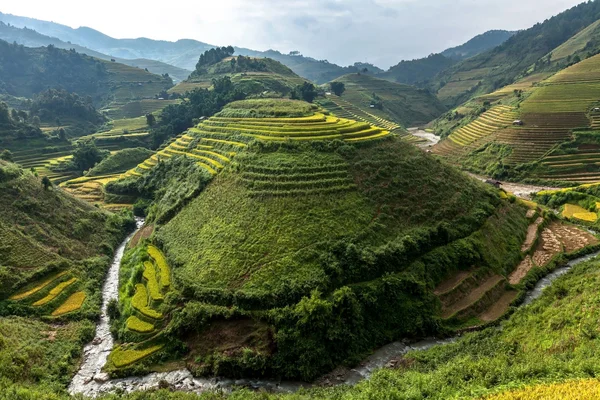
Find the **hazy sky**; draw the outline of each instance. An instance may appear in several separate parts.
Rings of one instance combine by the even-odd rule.
[[[190,38],[217,45],[233,45],[260,50],[275,49],[284,52],[299,50],[302,54],[344,65],[359,61],[371,62],[385,68],[401,60],[422,57],[462,43],[474,36],[491,29],[517,30],[526,28],[581,2],[581,0],[292,0],[190,0],[148,1],[108,0],[98,1],[66,0],[18,0],[4,1],[0,8],[1,12],[57,22],[73,27],[88,26],[118,38],[148,37],[155,39],[175,40],[183,38]]]

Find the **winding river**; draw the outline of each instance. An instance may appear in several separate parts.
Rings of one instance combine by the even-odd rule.
[[[194,378],[189,370],[185,369],[160,373],[152,373],[145,376],[119,379],[110,379],[102,369],[113,346],[107,309],[110,300],[118,298],[118,284],[120,264],[128,242],[144,223],[140,218],[137,222],[137,230],[122,243],[117,250],[103,287],[103,301],[100,320],[97,326],[96,335],[93,341],[85,346],[82,365],[69,386],[69,393],[95,397],[104,393],[119,391],[126,392],[141,391],[156,388],[167,383],[172,389],[194,393],[201,393],[213,389],[230,390],[236,387],[246,387],[276,392],[293,392],[303,387],[310,387],[311,384],[299,382],[256,379]],[[429,349],[433,346],[447,344],[456,340],[459,336],[441,340],[433,338],[424,340],[411,344],[399,341],[383,346],[353,369],[339,374],[330,385],[347,384],[352,385],[369,378],[374,371],[389,364],[410,351]],[[598,252],[569,261],[567,266],[559,268],[539,281],[527,295],[523,304],[527,305],[540,296],[545,288],[576,265],[600,254]]]

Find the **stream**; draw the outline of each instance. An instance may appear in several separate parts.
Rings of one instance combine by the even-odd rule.
[[[292,392],[314,385],[302,382],[258,379],[196,378],[186,369],[169,372],[152,373],[145,376],[111,379],[102,369],[113,346],[113,339],[111,335],[107,307],[110,300],[118,298],[118,285],[120,264],[127,244],[144,223],[140,218],[137,222],[137,229],[117,249],[103,288],[103,301],[100,320],[98,324],[94,340],[85,346],[82,365],[69,386],[69,393],[93,397],[106,393],[118,391],[125,392],[141,391],[158,388],[166,383],[173,389],[197,394],[211,390],[220,390],[229,391],[237,387],[245,387],[255,389],[262,389],[272,392]],[[332,373],[324,383],[328,385],[337,385],[342,384],[353,385],[364,379],[368,379],[375,370],[397,362],[398,358],[411,351],[428,349],[436,345],[448,344],[457,340],[460,336],[443,339],[430,338],[413,343],[402,341],[393,342],[380,348],[353,369],[344,371],[338,374]],[[596,257],[600,252],[596,252],[570,261],[566,266],[557,269],[538,282],[527,294],[523,305],[527,305],[540,296],[545,288],[576,265]]]
[[[427,140],[425,142],[417,144],[417,146],[424,149],[429,148],[434,145],[438,143],[441,139],[441,137],[434,134],[418,128],[408,128],[407,131],[412,135],[419,138]]]

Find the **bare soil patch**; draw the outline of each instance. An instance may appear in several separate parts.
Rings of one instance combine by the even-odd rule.
[[[145,226],[136,233],[130,241],[128,245],[129,248],[133,248],[136,247],[140,240],[146,239],[150,237],[154,231],[154,225],[150,224],[152,225],[147,225]]]
[[[485,322],[489,322],[494,321],[503,316],[509,308],[510,304],[514,301],[518,294],[519,291],[511,290],[505,292],[500,299],[491,305],[487,310],[480,314],[479,319]]]
[[[459,271],[446,280],[441,283],[435,288],[434,293],[439,296],[448,292],[452,290],[458,286],[458,285],[472,274],[472,271]]]
[[[475,288],[464,297],[455,303],[450,305],[442,310],[442,318],[448,318],[453,315],[460,311],[465,309],[472,305],[476,302],[486,293],[496,286],[500,281],[504,280],[503,276],[497,275],[493,275],[485,280],[482,284]]]

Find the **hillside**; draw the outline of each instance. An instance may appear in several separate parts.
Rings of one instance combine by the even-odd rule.
[[[144,98],[152,98],[161,91],[169,88],[172,84],[171,79],[152,74],[142,69],[136,68],[113,62],[98,59],[80,54],[74,51],[66,51],[52,46],[37,48],[29,48],[0,41],[0,92],[13,96],[30,98],[48,88],[64,89],[70,92],[74,92],[82,96],[90,96],[96,105],[106,105],[110,103],[124,103],[130,100],[138,100]]]
[[[249,100],[230,104],[213,117],[200,123],[143,163],[106,187],[109,197],[144,197],[150,220],[156,222],[151,240],[157,251],[144,242],[130,251],[123,275],[119,344],[111,357],[111,372],[123,376],[134,368],[157,368],[154,364],[168,354],[183,360],[196,374],[257,375],[264,374],[309,379],[394,338],[435,333],[438,323],[450,329],[470,324],[486,324],[503,314],[518,292],[506,286],[506,278],[522,258],[520,251],[528,223],[525,206],[502,200],[496,190],[454,170],[380,128],[324,114],[314,105],[290,100]],[[476,292],[466,299],[443,300],[443,312],[433,288],[471,264],[475,266],[472,283],[489,295],[482,301]],[[159,291],[130,274],[144,258],[147,251],[156,265],[172,272],[170,286]],[[147,361],[125,360],[127,348],[149,357]],[[155,335],[150,342],[130,333],[140,328]],[[171,296],[174,290],[182,296],[179,302],[151,300]],[[263,366],[258,371],[242,360],[250,356]],[[224,344],[213,339],[224,331],[232,333]],[[185,342],[185,350],[171,346],[178,338]],[[163,190],[150,190],[158,182],[163,182]],[[131,316],[146,322],[143,327]]]
[[[349,103],[359,109],[379,117],[391,120],[406,127],[410,127],[421,124],[425,124],[441,115],[445,110],[444,106],[438,101],[436,97],[426,90],[407,85],[392,83],[378,78],[363,74],[350,74],[334,80],[345,84],[345,90],[340,99]],[[336,102],[336,97],[330,97],[331,101]],[[370,107],[373,103],[377,107]]]
[[[53,45],[57,48],[68,50],[73,49],[79,53],[100,59],[109,61],[112,59],[119,63],[143,69],[148,69],[149,72],[159,75],[167,74],[177,82],[187,79],[191,71],[163,63],[159,61],[147,59],[129,59],[121,58],[101,53],[79,45],[62,41],[62,40],[41,34],[32,29],[10,26],[0,21],[0,39],[10,43],[16,42],[27,47],[45,47],[49,45]]]
[[[196,88],[210,88],[213,84],[213,80],[228,76],[239,89],[248,94],[262,94],[266,92],[276,96],[288,95],[295,86],[301,84],[305,81],[284,65],[274,60],[267,58],[255,58],[239,56],[227,58],[191,74],[189,78],[172,88],[168,92],[182,94]]]
[[[600,3],[596,2],[583,3],[526,30],[517,33],[501,45],[489,51],[466,60],[450,68],[437,76],[433,84],[440,98],[448,105],[457,105],[467,100],[474,95],[489,93],[504,86],[512,83],[518,78],[526,74],[537,71],[531,68],[543,57],[600,18]],[[545,63],[537,64],[543,66]]]
[[[508,176],[514,179],[534,179],[562,184],[594,182],[600,178],[600,171],[596,165],[600,143],[597,132],[598,113],[593,109],[599,105],[596,95],[600,89],[600,56],[597,55],[580,62],[544,79],[544,75],[538,76],[539,82],[533,86],[530,79],[479,98],[478,102],[493,101],[491,108],[470,122],[468,118],[452,132],[447,139],[434,147],[434,151],[476,171],[498,176]],[[522,120],[522,126],[513,126],[512,122],[517,119]],[[521,94],[513,91],[522,90]]]
[[[504,30],[492,30],[476,36],[460,46],[453,47],[441,52],[441,55],[456,60],[463,60],[474,56],[484,52],[502,44],[517,32],[513,32]]]

